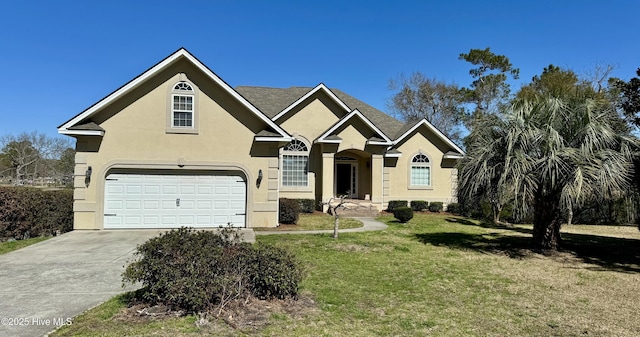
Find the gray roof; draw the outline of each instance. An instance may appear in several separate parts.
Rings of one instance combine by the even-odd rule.
[[[417,120],[417,121],[404,124],[394,135],[392,139],[397,139],[412,128],[417,124],[421,122],[421,120]]]
[[[292,103],[303,96],[313,88],[301,87],[293,87],[285,89],[281,88],[277,88],[250,86],[239,86],[234,89],[243,96],[266,115],[272,119],[279,113]]]
[[[273,119],[280,112],[314,88],[308,87],[272,88],[265,87],[245,86],[240,86],[235,88],[238,92],[269,117]],[[338,89],[329,89],[352,110],[357,109],[392,140],[399,130],[403,128],[404,124],[396,119],[377,109],[349,95]]]

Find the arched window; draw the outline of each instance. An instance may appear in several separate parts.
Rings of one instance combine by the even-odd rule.
[[[294,139],[287,145],[283,148],[282,157],[282,186],[293,187],[304,187],[308,186],[308,163],[309,153],[308,147],[304,142],[298,139]]]
[[[185,81],[181,81],[174,85],[172,92],[171,112],[172,126],[174,128],[194,128],[195,98],[194,90],[191,85]]]
[[[410,165],[410,186],[420,187],[424,187],[431,186],[431,166],[429,158],[425,154],[419,153],[412,158]]]

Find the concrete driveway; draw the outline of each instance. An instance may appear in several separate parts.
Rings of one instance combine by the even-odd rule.
[[[127,290],[122,288],[121,274],[127,261],[131,258],[137,245],[161,232],[153,230],[143,231],[74,231],[4,255],[0,256],[0,336],[41,336],[51,331],[61,324],[71,322],[73,317]]]

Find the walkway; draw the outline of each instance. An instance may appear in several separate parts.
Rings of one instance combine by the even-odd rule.
[[[362,227],[346,229],[339,229],[339,233],[347,233],[360,232],[385,230],[388,226],[382,222],[378,221],[373,218],[367,217],[349,217],[360,221],[364,224]],[[292,231],[255,231],[255,235],[265,235],[288,234],[314,234],[333,233],[333,229],[329,230],[314,230]]]

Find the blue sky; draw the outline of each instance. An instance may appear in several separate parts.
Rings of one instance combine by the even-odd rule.
[[[635,76],[635,70],[640,66],[639,1],[544,0],[532,1],[297,1],[16,1],[0,0],[2,7],[0,14],[0,67],[3,79],[0,83],[1,116],[0,135],[36,130],[53,136],[57,135],[57,127],[181,47],[186,48],[232,86],[247,85],[279,87],[314,86],[321,82],[340,89],[384,111],[392,92],[388,90],[388,81],[402,73],[408,74],[419,71],[429,76],[466,86],[472,81],[468,73],[470,65],[458,59],[458,55],[474,48],[489,48],[496,53],[506,55],[521,72],[521,78],[512,84],[516,89],[549,64],[570,68],[579,73],[586,73],[598,65],[615,64],[614,76],[626,79]]]

